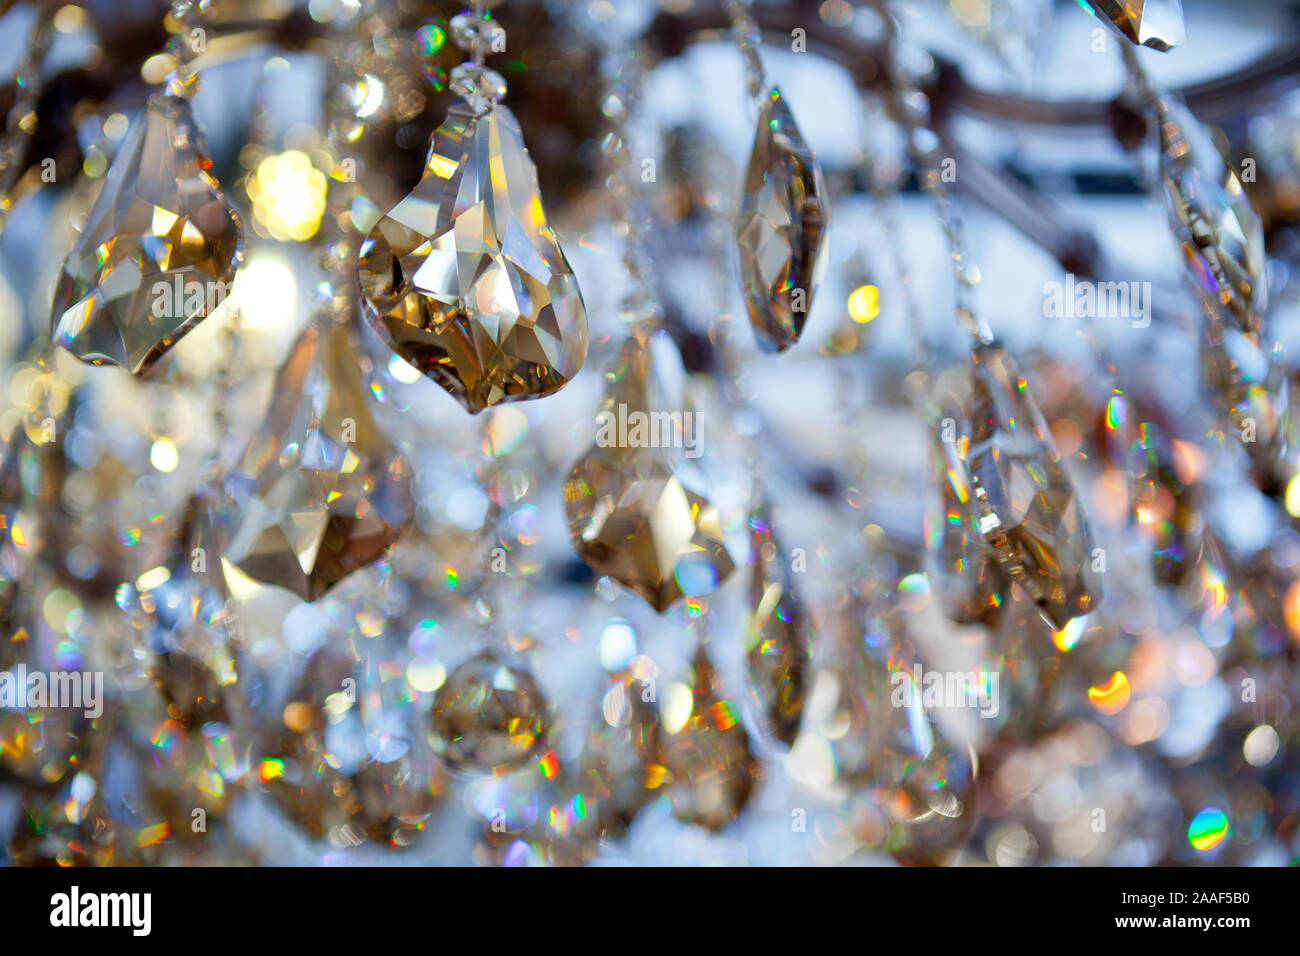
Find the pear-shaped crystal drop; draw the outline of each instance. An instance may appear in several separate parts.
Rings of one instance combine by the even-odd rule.
[[[572,543],[579,556],[599,574],[609,576],[635,591],[661,613],[682,596],[711,593],[734,569],[734,563],[725,547],[720,519],[711,503],[682,484],[664,448],[665,436],[656,444],[650,437],[648,423],[662,420],[666,414],[646,335],[637,331],[623,345],[616,366],[605,374],[609,389],[599,411],[596,443],[576,462],[563,487]]]
[[[241,255],[242,224],[209,172],[211,165],[187,100],[160,94],[152,97],[112,164],[102,190],[61,273],[54,294],[51,320],[53,341],[88,363],[119,365],[141,376],[173,345],[226,297]]]
[[[194,494],[190,499],[180,534],[165,561],[118,588],[116,598],[119,607],[128,614],[139,629],[149,661],[148,670],[166,702],[169,716],[187,730],[215,721],[228,722],[234,717],[227,711],[224,690],[238,682],[235,649],[240,634],[236,608],[228,590],[213,539],[207,496]]]
[[[994,624],[1007,600],[1008,581],[994,555],[985,543],[973,518],[970,481],[964,454],[969,442],[969,435],[946,440],[936,431],[935,442],[936,468],[940,492],[938,512],[927,514],[927,539],[934,562],[932,573],[945,612],[955,621]]]
[[[434,750],[454,769],[501,774],[518,768],[531,761],[544,745],[552,724],[547,701],[530,673],[507,663],[496,651],[488,650],[476,655],[454,669],[436,693],[432,708],[430,742]]]
[[[855,599],[821,646],[800,736],[791,751],[792,773],[808,785],[825,786],[835,783],[858,785],[870,779],[876,758],[884,746],[884,731],[889,720],[882,709],[887,701],[887,690],[881,686],[879,668],[873,668],[863,643],[862,604]]]
[[[735,820],[749,802],[760,768],[750,749],[748,737],[733,703],[720,696],[712,663],[702,642],[697,646],[690,671],[690,686],[670,686],[661,704],[647,768],[647,784],[665,787],[671,801],[675,818],[719,831]]]
[[[503,402],[537,398],[558,391],[581,369],[588,347],[586,313],[577,283],[543,211],[536,170],[524,146],[518,122],[506,106],[498,104],[480,113],[458,100],[435,133],[422,179],[373,229],[360,247],[359,271],[366,316],[391,347],[409,363],[438,383],[473,413]]]
[[[260,783],[282,811],[315,839],[326,837],[336,846],[349,847],[371,839],[392,847],[407,846],[424,826],[445,784],[446,773],[436,764],[410,714],[386,696],[380,676],[358,662],[354,651],[326,646],[311,656],[284,709],[281,720],[265,738],[259,772]]]
[[[767,721],[773,735],[788,747],[794,742],[802,717],[806,691],[805,682],[811,654],[809,627],[804,605],[793,589],[793,576],[771,528],[769,509],[766,504],[758,504],[750,514],[751,550],[750,559],[752,571],[749,614],[746,631],[746,651],[753,692],[760,711]]]
[[[579,757],[575,788],[583,800],[586,814],[594,821],[599,834],[621,837],[640,809],[653,794],[647,789],[642,757],[633,735],[634,717],[642,690],[640,682],[632,680],[627,673],[613,675],[601,703],[601,714],[590,729]]]
[[[368,408],[359,356],[345,325],[333,323],[324,328],[310,327],[298,340],[278,376],[267,421],[222,484],[223,495],[217,505],[215,528],[223,556],[252,578],[292,590],[305,600],[314,601],[347,575],[384,555],[410,524],[414,513],[410,465],[377,425]]]
[[[1286,373],[1273,354],[1261,347],[1259,335],[1208,321],[1201,335],[1201,354],[1203,377],[1211,401],[1227,419],[1248,453],[1257,464],[1269,470],[1285,457],[1287,449],[1288,398],[1289,388]]]
[[[795,344],[802,334],[824,262],[821,255],[828,217],[820,168],[814,155],[806,144],[780,91],[774,87],[763,99],[754,145],[746,175],[737,221],[742,286],[747,309],[759,343],[766,350],[780,352]]]
[[[1254,209],[1235,170],[1227,164],[1202,126],[1181,103],[1169,97],[1156,102],[1156,116],[1159,127],[1159,170],[1165,189],[1165,204],[1171,230],[1182,251],[1187,273],[1197,294],[1212,319],[1228,321],[1244,332],[1260,332],[1267,300],[1267,292],[1262,221]]]
[[[1161,51],[1166,51],[1184,42],[1186,35],[1181,0],[1090,0],[1085,6],[1133,43]]]
[[[1017,376],[1008,357],[998,345],[980,345],[973,354],[971,405],[966,416],[973,431],[966,455],[975,524],[1010,580],[1020,586],[1055,630],[1060,630],[1073,618],[1095,609],[1101,597],[1100,586],[1093,571],[1093,544],[1084,506],[1063,468],[1046,425],[1024,379]]]

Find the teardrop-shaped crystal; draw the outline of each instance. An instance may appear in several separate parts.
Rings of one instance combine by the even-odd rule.
[[[190,500],[180,533],[165,560],[117,589],[117,605],[131,617],[140,630],[142,642],[149,657],[148,672],[166,701],[169,715],[187,730],[212,722],[229,722],[233,716],[227,712],[224,690],[238,682],[235,649],[239,635],[239,621],[221,569],[220,556],[214,545],[207,496],[193,495]]]
[[[586,814],[593,819],[600,834],[616,837],[623,835],[634,817],[653,794],[647,787],[641,754],[632,733],[634,715],[642,685],[623,672],[613,676],[601,701],[601,714],[590,729],[579,757],[575,789],[582,798]]]
[[[376,423],[367,404],[361,365],[366,360],[356,351],[346,326],[336,322],[323,329],[312,326],[302,334],[278,375],[267,421],[249,444],[240,461],[224,478],[215,516],[216,539],[224,558],[255,579],[290,589],[304,599],[313,602],[345,576],[384,555],[406,530],[414,515],[409,464]]]
[[[1203,379],[1211,401],[1228,420],[1247,451],[1257,463],[1270,466],[1282,460],[1286,455],[1289,387],[1285,371],[1272,353],[1261,347],[1259,335],[1211,322],[1202,329],[1201,352]]]
[[[1050,433],[1024,379],[1017,375],[1008,356],[995,344],[978,346],[973,355],[971,404],[965,417],[971,422],[971,440],[965,456],[971,490],[972,512],[978,530],[1012,582],[1020,586],[1055,630],[1061,630],[1072,618],[1091,612],[1101,599],[1100,585],[1093,570],[1093,544],[1084,506],[1062,466]]]
[[[669,685],[659,703],[658,721],[648,724],[652,735],[647,735],[647,787],[667,789],[675,818],[719,831],[734,821],[747,805],[759,773],[759,766],[750,749],[749,741],[734,704],[719,694],[714,667],[702,642],[695,651],[688,684]]]
[[[1196,489],[1182,482],[1174,465],[1168,441],[1155,423],[1143,422],[1137,426],[1137,444],[1142,454],[1141,466],[1133,474],[1133,515],[1139,530],[1150,541],[1153,573],[1159,583],[1177,586],[1199,564],[1203,548],[1204,523],[1197,502]]]
[[[793,576],[771,528],[770,510],[766,504],[758,504],[750,514],[751,550],[750,559],[752,571],[749,614],[746,631],[746,650],[752,689],[761,714],[765,717],[773,735],[788,747],[794,742],[802,717],[806,691],[805,680],[811,654],[809,627],[803,602],[793,589]]]
[[[927,515],[927,539],[934,566],[931,570],[945,612],[955,621],[994,624],[1008,597],[1008,582],[995,556],[985,543],[973,518],[970,479],[964,455],[970,436],[952,436],[952,440],[944,440],[941,434],[935,433],[935,453],[940,509]]]
[[[446,773],[434,760],[415,722],[416,714],[395,698],[401,688],[385,687],[381,674],[385,667],[374,659],[359,660],[355,651],[327,646],[317,651],[304,666],[301,679],[286,703],[281,718],[265,738],[259,770],[261,785],[285,814],[315,839],[327,837],[335,846],[351,847],[371,839],[394,848],[410,844],[424,827],[446,783]]]
[[[1090,0],[1085,6],[1133,43],[1161,51],[1167,51],[1183,42],[1186,36],[1181,0]]]
[[[1180,101],[1165,96],[1156,102],[1160,149],[1159,170],[1165,189],[1165,204],[1171,230],[1182,251],[1187,273],[1199,298],[1212,318],[1229,321],[1243,332],[1260,332],[1267,301],[1267,290],[1262,220],[1254,209],[1235,170],[1226,163],[1205,130]]]
[[[241,256],[242,223],[210,174],[211,165],[187,100],[161,94],[152,96],[112,164],[102,190],[61,273],[54,294],[51,320],[53,341],[88,363],[119,365],[141,376],[169,349],[226,298]]]
[[[435,752],[455,769],[495,773],[517,769],[532,759],[544,746],[551,724],[547,701],[531,674],[506,662],[495,651],[485,650],[454,669],[436,693],[432,709],[430,742]]]
[[[855,786],[870,780],[876,758],[884,746],[884,732],[889,722],[882,708],[887,698],[885,688],[880,686],[880,670],[872,666],[863,643],[862,606],[855,602],[839,619],[820,646],[801,733],[791,752],[792,775],[810,786],[827,786],[838,783]]]
[[[737,228],[742,286],[747,309],[759,343],[765,350],[780,352],[795,344],[802,334],[824,263],[821,254],[829,218],[819,164],[804,140],[780,91],[775,87],[764,97],[737,218]]]
[[[543,212],[535,168],[525,148],[518,122],[506,106],[498,104],[482,115],[458,100],[434,135],[422,180],[372,230],[360,248],[359,273],[367,318],[399,355],[448,391],[472,413],[503,402],[537,398],[558,391],[582,368],[588,345],[586,314],[577,282]]]
[[[607,575],[638,593],[660,613],[682,596],[710,594],[735,568],[724,542],[719,514],[706,499],[683,485],[664,446],[674,438],[672,415],[680,422],[683,412],[664,409],[647,336],[637,330],[624,342],[617,364],[605,374],[609,390],[599,413],[596,443],[575,464],[563,487],[571,540],[579,556],[600,575]]]
[[[482,843],[475,850],[475,862],[490,862],[504,867],[577,866],[591,862],[599,853],[601,836],[591,803],[577,787],[577,782],[559,761],[553,750],[541,756],[535,768],[501,777],[488,778],[471,786],[468,796],[475,810],[484,820]]]
[[[920,672],[904,627],[904,614],[896,595],[876,598],[868,605],[856,597],[849,602],[843,625],[817,675],[804,731],[792,756],[796,775],[825,783],[838,780],[856,788],[868,787],[884,825],[859,836],[909,864],[944,862],[960,845],[974,821],[973,794],[974,772],[969,749],[952,744],[928,714],[929,703],[916,678]]]

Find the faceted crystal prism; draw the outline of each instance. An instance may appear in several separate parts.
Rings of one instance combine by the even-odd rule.
[[[442,386],[472,413],[503,402],[537,398],[558,391],[581,369],[588,346],[586,314],[577,283],[542,209],[536,170],[525,149],[517,119],[500,104],[481,115],[459,100],[435,133],[422,180],[374,228],[361,246],[359,271],[367,318],[401,357]]]
[[[401,691],[378,676],[388,663],[359,660],[355,647],[339,648],[328,645],[315,652],[306,663],[279,720],[263,738],[259,782],[281,811],[311,836],[346,848],[370,839],[395,848],[411,844],[424,827],[448,778],[421,737],[414,710],[399,699]]]
[[[241,220],[208,171],[211,166],[187,100],[156,94],[133,126],[113,164],[78,241],[64,264],[54,295],[51,321],[53,340],[87,363],[119,365],[140,376],[225,298],[241,256]]]
[[[345,576],[384,555],[410,524],[413,514],[410,465],[379,428],[368,409],[359,357],[345,324],[333,324],[323,330],[311,326],[296,343],[278,377],[267,422],[250,443],[238,465],[223,479],[223,496],[217,504],[215,530],[223,556],[253,578],[290,589],[305,600],[314,601]]]
[[[572,543],[579,556],[599,574],[611,577],[638,593],[660,613],[682,596],[710,593],[734,570],[734,563],[724,545],[720,517],[707,500],[682,485],[663,447],[658,446],[626,424],[654,420],[649,416],[670,414],[656,407],[658,390],[647,339],[634,332],[624,344],[618,363],[606,376],[610,391],[601,407],[597,442],[575,464],[563,488]]]
[[[1181,0],[1087,0],[1086,6],[1130,41],[1160,51],[1167,51],[1183,42],[1186,36]]]
[[[663,714],[651,726],[653,730],[643,738],[647,743],[647,781],[666,787],[677,819],[719,831],[736,819],[752,795],[759,768],[734,705],[718,694],[714,667],[702,643],[696,649],[691,668],[690,710],[683,721],[680,714]]]
[[[967,418],[972,424],[971,442],[965,457],[971,491],[972,513],[979,531],[1012,582],[1020,586],[1055,630],[1061,630],[1071,619],[1094,610],[1102,595],[1092,567],[1093,545],[1084,507],[1061,464],[1049,432],[1023,378],[1018,378],[1001,347],[982,344],[973,354],[973,390]]]
[[[780,353],[796,343],[802,334],[822,267],[821,253],[828,220],[820,167],[802,136],[780,91],[774,87],[764,98],[737,219],[742,285],[747,309],[761,348]]]
[[[767,720],[773,735],[788,746],[794,742],[802,717],[806,690],[805,683],[811,652],[808,622],[803,604],[793,589],[793,577],[772,531],[767,507],[759,504],[750,515],[752,572],[749,616],[746,632],[746,648],[752,688],[761,713]]]
[[[1201,125],[1181,103],[1167,98],[1157,101],[1160,143],[1159,171],[1165,187],[1165,202],[1170,228],[1181,247],[1187,272],[1197,293],[1212,318],[1230,321],[1243,332],[1260,332],[1267,300],[1263,226],[1233,168],[1227,164]]]
[[[520,768],[535,756],[544,744],[550,729],[550,720],[547,702],[532,676],[526,671],[510,666],[495,652],[489,650],[476,655],[455,669],[439,689],[433,702],[431,743],[435,751],[454,768],[491,773],[506,772]]]
[[[1247,451],[1256,462],[1275,464],[1285,457],[1287,445],[1288,400],[1289,390],[1287,374],[1273,355],[1261,347],[1259,336],[1215,323],[1206,323],[1201,335],[1201,356],[1204,380],[1211,401],[1226,417]]]
[[[187,730],[215,721],[230,722],[223,691],[238,681],[235,649],[239,627],[235,606],[228,591],[213,539],[208,502],[198,494],[191,498],[182,529],[167,560],[117,589],[117,603],[137,623],[150,658],[149,672],[167,704],[169,716]]]
[[[1006,600],[1008,583],[999,563],[985,543],[972,513],[971,489],[964,453],[969,437],[945,441],[936,433],[936,458],[941,507],[939,514],[928,516],[927,538],[932,556],[938,560],[932,571],[946,613],[955,621],[993,624]]]

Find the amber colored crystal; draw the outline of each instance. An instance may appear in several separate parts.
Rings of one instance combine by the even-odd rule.
[[[482,115],[458,100],[434,135],[422,180],[373,229],[360,248],[359,273],[367,318],[396,352],[474,412],[504,402],[537,398],[558,391],[580,370],[588,344],[585,310],[575,277],[544,214],[534,166],[524,146],[519,124],[507,107],[498,104]]]
[[[747,310],[761,347],[779,353],[796,343],[803,332],[824,261],[821,256],[829,218],[819,164],[804,140],[780,91],[774,87],[763,99],[754,145],[748,166],[737,221],[742,286]]]
[[[348,574],[383,556],[405,531],[414,516],[410,465],[374,420],[368,408],[359,357],[345,324],[329,324],[326,328],[309,327],[298,340],[278,376],[267,421],[222,483],[223,497],[217,502],[215,528],[222,555],[250,577],[292,590],[305,600],[317,599]]]
[[[87,363],[119,365],[140,376],[226,297],[241,257],[242,229],[241,220],[208,171],[211,165],[187,100],[160,94],[151,98],[110,168],[102,190],[59,277],[54,294],[51,319],[53,340]]]

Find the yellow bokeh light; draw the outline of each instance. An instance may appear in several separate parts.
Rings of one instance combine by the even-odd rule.
[[[1131,695],[1130,683],[1126,675],[1121,671],[1117,671],[1105,683],[1088,688],[1089,700],[1096,709],[1102,713],[1110,715],[1116,714],[1123,710],[1128,703]]]
[[[325,208],[326,175],[314,166],[307,154],[296,149],[264,157],[245,183],[256,221],[275,239],[283,241],[307,241],[318,231]]]
[[[243,325],[248,328],[271,328],[283,325],[294,313],[297,297],[296,281],[292,270],[278,258],[254,257],[236,275],[233,293]]]
[[[859,287],[850,294],[847,305],[850,316],[855,322],[862,324],[868,323],[877,317],[879,313],[879,289],[873,285],[867,284]]]

